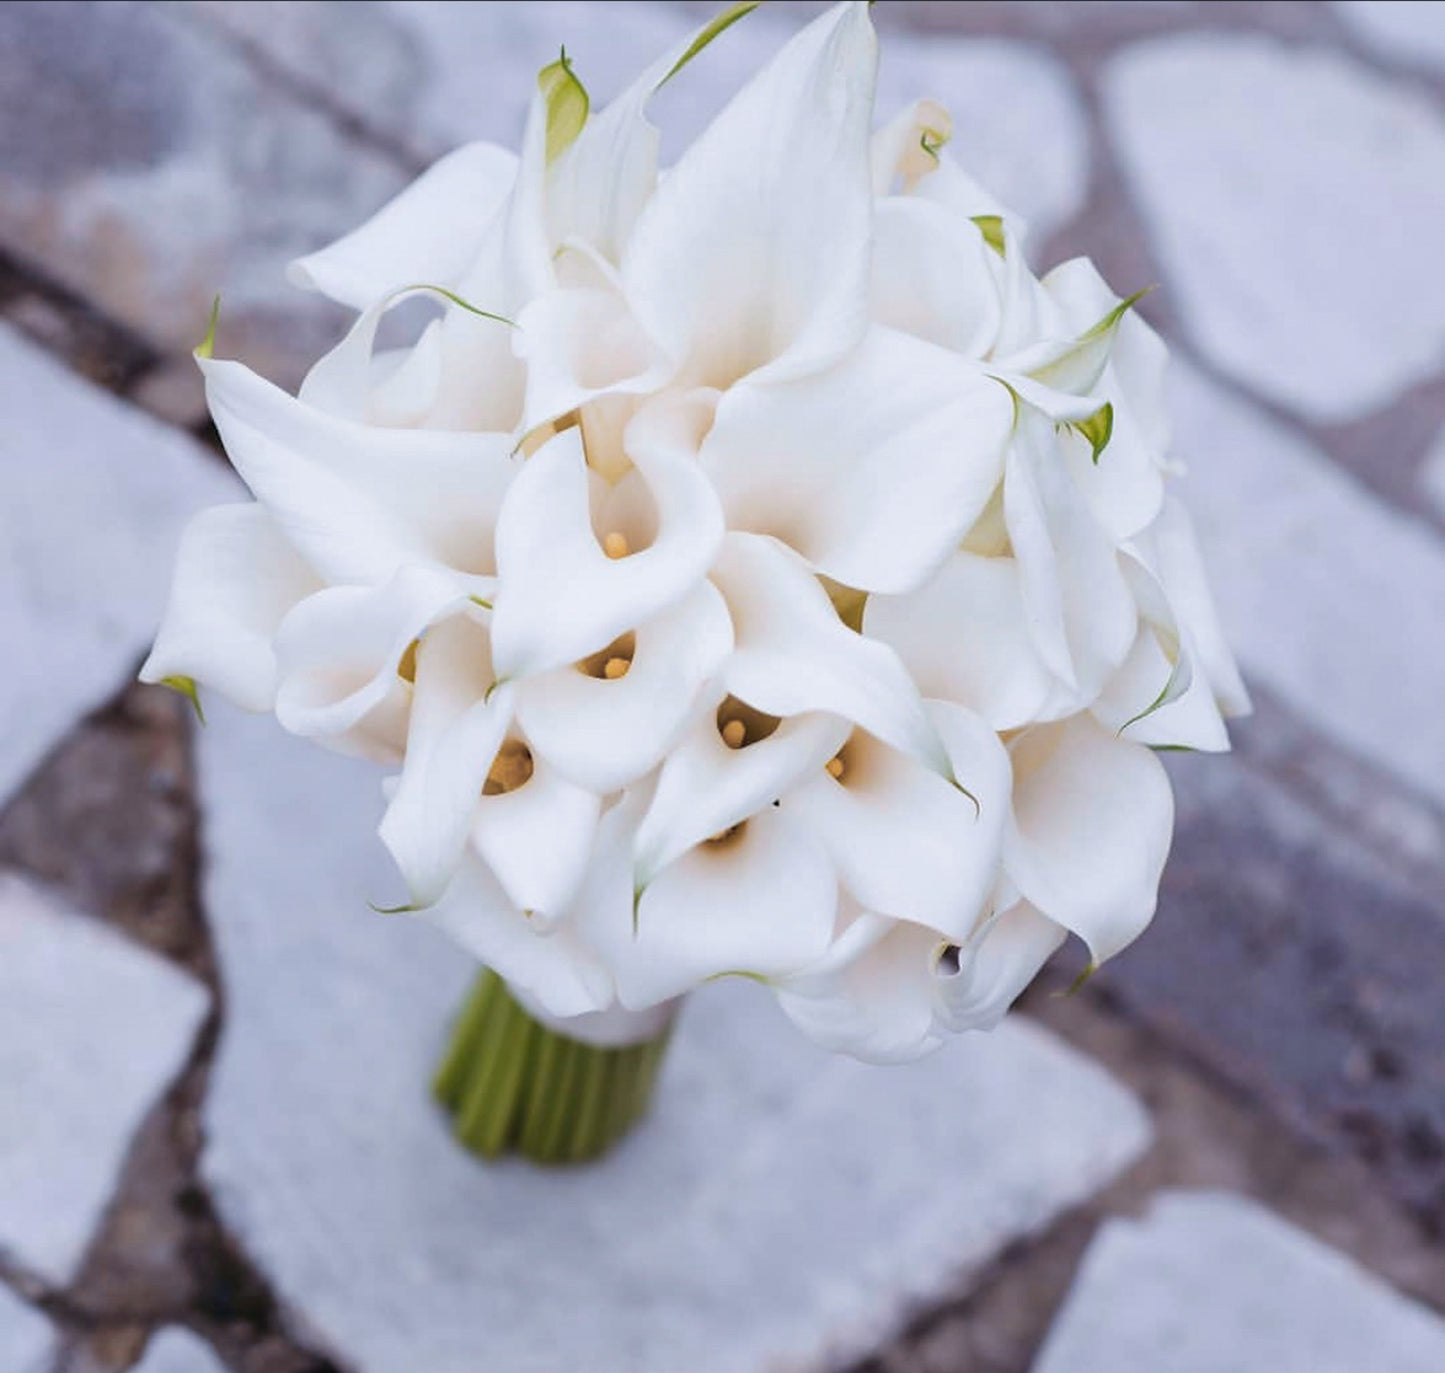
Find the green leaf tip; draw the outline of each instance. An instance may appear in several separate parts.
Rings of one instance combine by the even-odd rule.
[[[1075,996],[1093,977],[1097,972],[1099,968],[1098,962],[1091,958],[1089,962],[1063,994],[1067,997]]]
[[[769,979],[760,973],[742,969],[730,969],[709,975],[703,980],[710,983],[733,977],[742,978],[765,986],[770,985]]]
[[[505,316],[482,309],[448,288],[428,283],[417,283],[397,289],[392,295],[391,300],[413,292],[422,291],[436,294],[462,309],[474,315],[501,323],[513,328],[519,327],[515,321]]]
[[[571,62],[563,46],[558,60],[543,68],[538,76],[538,85],[546,103],[545,157],[550,165],[567,150],[581,133],[590,113],[590,98],[586,89],[574,73]]]
[[[1142,710],[1122,724],[1116,733],[1116,737],[1122,736],[1127,729],[1151,716],[1160,709],[1178,699],[1185,691],[1192,674],[1187,673],[1186,662],[1183,658],[1178,658],[1174,663],[1169,677],[1156,697]]]
[[[742,0],[722,11],[704,26],[658,84],[657,89],[665,85],[691,61],[727,29],[759,7],[761,0]]]
[[[209,360],[213,357],[221,303],[221,297],[218,292],[214,297],[209,314],[206,331],[201,341],[194,350],[194,354],[197,358]]]
[[[200,724],[204,726],[206,722],[195,679],[189,676],[173,675],[161,679],[161,684],[185,697],[191,705]]]
[[[415,913],[424,909],[414,903],[410,903],[389,907],[380,906],[368,900],[367,904],[372,911],[380,915],[389,916],[402,914]]]
[[[1113,403],[1107,402],[1092,415],[1083,420],[1072,423],[1068,426],[1089,441],[1092,451],[1092,463],[1097,466],[1101,455],[1111,439],[1114,419]]]
[[[1114,329],[1122,319],[1137,303],[1157,288],[1151,284],[1125,298],[1098,322],[1081,336],[1080,343],[1105,335]]]
[[[1002,216],[996,215],[979,215],[971,217],[971,221],[978,227],[986,243],[1000,255],[1005,255],[1006,245]],[[925,150],[929,150],[925,142]]]
[[[954,788],[968,798],[975,810],[975,819],[981,818],[981,804],[975,794],[958,780],[955,776],[951,776],[949,780]]]

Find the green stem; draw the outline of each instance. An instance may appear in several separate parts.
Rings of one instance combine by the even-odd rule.
[[[509,992],[504,981],[489,969],[480,975],[460,1013],[433,1083],[435,1097],[452,1118],[455,1135],[468,1150],[489,1159],[511,1151],[540,1163],[557,1164],[587,1161],[608,1152],[646,1113],[671,1030],[670,1022],[651,1038],[619,1046],[597,1045],[567,1036],[535,1019]]]

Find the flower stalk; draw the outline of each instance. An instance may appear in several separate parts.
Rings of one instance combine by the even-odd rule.
[[[671,1018],[650,1038],[623,1045],[597,1045],[564,1034],[533,1016],[509,991],[504,980],[489,969],[480,973],[453,1029],[451,1041],[434,1080],[433,1093],[452,1118],[455,1135],[468,1150],[489,1160],[511,1152],[546,1165],[582,1163],[605,1155],[646,1114],[671,1032]]]

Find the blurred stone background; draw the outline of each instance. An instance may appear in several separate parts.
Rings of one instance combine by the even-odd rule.
[[[685,1024],[656,1119],[602,1173],[562,1180],[462,1161],[415,1091],[468,971],[451,948],[364,911],[385,877],[370,844],[374,779],[216,707],[203,733],[168,694],[129,685],[156,622],[180,524],[235,489],[206,421],[189,352],[220,289],[224,351],[292,384],[344,321],[284,282],[285,261],[352,227],[441,151],[476,136],[514,142],[534,73],[564,41],[596,99],[712,9],[707,4],[12,1],[0,4],[0,729],[0,1373],[474,1373],[848,1369],[853,1373],[1438,1372],[1445,1358],[1445,851],[1445,64],[1445,3],[883,1],[882,110],[930,93],[953,109],[957,155],[1030,221],[1037,265],[1087,252],[1122,293],[1159,283],[1141,308],[1174,345],[1177,440],[1224,614],[1257,704],[1230,757],[1171,760],[1181,813],[1159,914],[1149,934],[1070,999],[1067,956],[1026,997],[1016,1023],[894,1075],[817,1061],[742,991],[701,999]],[[773,4],[729,32],[656,107],[673,153],[814,4]]]

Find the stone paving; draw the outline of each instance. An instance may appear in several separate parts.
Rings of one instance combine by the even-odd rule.
[[[1175,345],[1175,427],[1225,617],[1259,708],[1229,759],[1178,759],[1179,833],[1155,929],[1072,1000],[1051,999],[1075,970],[1065,955],[1009,1026],[900,1073],[822,1062],[736,991],[700,997],[683,1022],[655,1119],[592,1180],[478,1168],[459,1156],[414,1090],[468,972],[450,945],[363,911],[386,874],[367,837],[377,798],[371,777],[219,708],[197,741],[180,702],[126,683],[153,628],[179,524],[235,487],[208,438],[188,353],[220,288],[229,349],[291,383],[339,321],[284,282],[285,260],[355,223],[437,153],[470,136],[514,139],[531,76],[562,40],[599,96],[712,5],[159,2],[0,5],[0,539],[0,641],[12,648],[0,700],[0,1373],[436,1373],[853,1367],[859,1373],[1432,1369],[1444,1365],[1445,1103],[1445,731],[1439,710],[1445,642],[1445,294],[1432,263],[1445,213],[1445,3],[882,3],[884,106],[927,92],[951,105],[964,159],[1030,218],[1036,258],[1091,253],[1121,289],[1161,283],[1143,307]],[[817,5],[775,4],[738,26],[659,103],[674,151],[753,62]]]
[[[1277,1373],[1358,1373],[1369,1368],[1401,1373],[1431,1373],[1445,1365],[1445,1322],[1381,1284],[1350,1261],[1249,1202],[1223,1193],[1164,1193],[1142,1220],[1113,1220],[1104,1225],[1086,1255],[1075,1286],[1041,1352],[1033,1373],[1112,1373],[1125,1369],[1147,1369],[1152,1373],[1212,1373],[1238,1367],[1242,1350],[1248,1350],[1249,1366]]]

